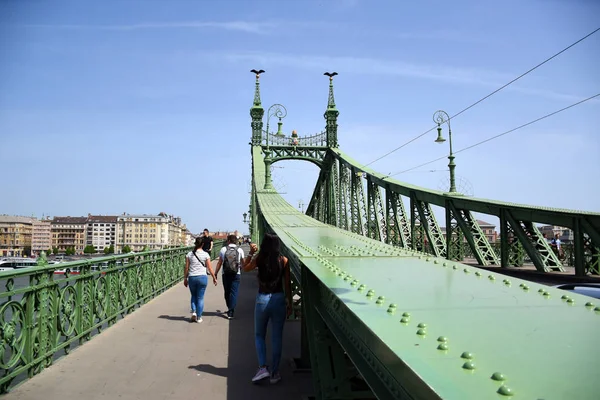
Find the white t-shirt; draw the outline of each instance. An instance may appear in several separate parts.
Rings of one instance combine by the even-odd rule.
[[[186,256],[189,261],[189,271],[188,276],[196,276],[207,275],[206,262],[210,257],[208,253],[200,249],[197,249],[195,255],[192,250]]]
[[[238,260],[236,260],[240,263],[240,267],[237,274],[241,274],[242,264],[241,266],[241,261],[244,257],[244,253],[243,249],[240,248],[242,247],[238,247]],[[226,251],[226,247],[223,247],[220,252],[219,254],[219,258],[221,262],[224,262],[224,259]],[[232,247],[236,247],[238,246],[234,244],[230,244],[228,246]],[[224,270],[223,268],[223,272],[224,274]]]

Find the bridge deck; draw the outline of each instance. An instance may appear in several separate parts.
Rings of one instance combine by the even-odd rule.
[[[210,286],[206,292],[204,321],[199,324],[189,323],[189,291],[181,283],[139,309],[47,369],[4,396],[4,400],[44,399],[48,400],[103,399],[143,399],[148,400],[208,398],[233,400],[244,399],[300,399],[302,394],[313,393],[309,374],[294,374],[288,361],[299,354],[300,323],[288,322],[284,331],[284,344],[282,364],[282,381],[274,386],[268,382],[254,386],[250,382],[257,365],[254,343],[253,317],[254,297],[257,290],[255,273],[243,274],[235,320],[225,320],[217,311],[224,308],[222,286]]]
[[[437,258],[392,247],[364,237],[323,224],[297,212],[277,194],[258,193],[265,220],[308,269],[327,289],[317,307],[326,318],[331,329],[340,326],[339,337],[347,337],[349,346],[358,346],[366,359],[385,360],[392,377],[408,390],[418,376],[441,398],[495,398],[497,391],[509,391],[521,398],[562,398],[595,399],[600,388],[596,375],[600,362],[595,345],[600,325],[600,311],[593,311],[599,302],[576,294],[569,295],[574,302],[567,302],[560,290]],[[505,380],[496,381],[491,378],[503,374]],[[405,323],[400,322],[405,312],[410,314]],[[448,350],[439,351],[438,346],[443,342]],[[432,393],[421,392],[424,397],[433,397]],[[586,307],[588,300],[596,304]]]

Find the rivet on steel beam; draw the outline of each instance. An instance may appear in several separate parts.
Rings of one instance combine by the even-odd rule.
[[[503,373],[498,372],[494,372],[491,377],[492,380],[497,381],[502,381],[506,380],[506,378]]]
[[[445,261],[442,265],[443,267],[447,267],[447,263]]]
[[[405,312],[401,315],[404,317],[410,318],[411,314],[409,312]]]
[[[446,342],[448,341],[447,337],[443,336],[439,336],[441,337],[438,337],[437,341],[440,342]]]
[[[362,291],[366,289],[366,286],[363,284],[361,284],[358,288],[359,291]]]
[[[543,293],[544,298],[545,297],[550,297],[550,293],[546,291]]]
[[[585,307],[589,308],[594,307],[594,304],[591,302],[586,302]]]
[[[439,264],[439,262],[436,258],[436,260],[434,260],[434,264]]]
[[[385,297],[383,296],[379,296],[377,300],[376,299],[376,304],[381,304],[385,301]]]
[[[529,287],[527,285],[523,284],[522,288],[524,291],[528,291],[529,289]]]
[[[600,306],[596,306],[594,309],[595,312],[599,312],[600,314]]]
[[[475,274],[478,278],[479,277],[481,276],[481,273],[478,271],[476,271]]]
[[[464,273],[468,273],[471,272],[467,269],[469,268],[466,268],[462,271],[464,271]]]
[[[538,293],[543,294],[544,293],[544,289],[541,289],[541,287],[538,291]]]
[[[396,304],[392,304],[394,303],[390,304],[387,310],[387,312],[391,314],[395,313],[395,312],[397,308]]]
[[[496,392],[504,396],[513,396],[514,394],[513,390],[508,387],[504,385],[502,385]]]
[[[510,286],[511,284],[511,283],[508,279],[504,279],[503,282],[505,285]]]
[[[561,298],[562,300],[566,300],[570,298],[568,295],[562,295]]]
[[[574,304],[574,300],[571,298],[569,298],[565,301],[569,304],[572,305]]]
[[[368,294],[365,296],[370,297],[374,296],[375,292],[373,289],[371,289],[366,293]]]
[[[346,275],[344,278],[345,281],[347,281],[351,279],[351,276],[350,275]]]
[[[437,346],[437,348],[438,350],[447,351],[449,347],[447,343],[445,342],[441,343]]]
[[[472,361],[468,361],[464,363],[462,367],[464,369],[471,370],[475,370],[476,366],[475,365]]]
[[[430,258],[428,257],[424,260],[428,262],[430,261]]]
[[[473,354],[469,352],[466,351],[461,354],[461,358],[471,360],[469,359],[473,359]]]
[[[418,328],[423,328],[424,330],[427,326],[427,324],[422,322],[418,324]]]
[[[426,329],[418,329],[416,333],[417,335],[421,336],[425,336],[426,334]]]
[[[357,280],[353,280],[351,283],[352,287],[353,286],[359,285],[358,284],[359,281]]]
[[[488,275],[489,280],[493,280],[491,281],[495,280],[495,277],[493,275]]]

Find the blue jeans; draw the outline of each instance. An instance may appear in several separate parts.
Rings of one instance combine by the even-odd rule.
[[[223,274],[222,277],[223,278],[224,296],[226,303],[228,311],[232,313],[235,308],[237,303],[237,296],[240,283],[240,274]]]
[[[266,294],[258,293],[256,297],[255,310],[255,343],[259,365],[261,367],[266,365],[266,344],[265,340],[267,331],[267,327],[269,319],[271,320],[272,358],[272,367],[271,372],[274,373],[278,372],[282,350],[282,337],[284,324],[286,317],[286,310],[285,293]]]
[[[204,296],[206,288],[208,283],[208,279],[206,275],[202,275],[198,276],[188,276],[188,286],[190,290],[191,295],[191,299],[192,311],[196,313],[198,317],[201,317],[202,315],[204,304]]]

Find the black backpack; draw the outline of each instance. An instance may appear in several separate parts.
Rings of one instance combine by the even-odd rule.
[[[227,246],[225,254],[224,253],[223,272],[225,274],[236,274],[239,272],[240,264],[238,260],[239,255],[237,246]]]

